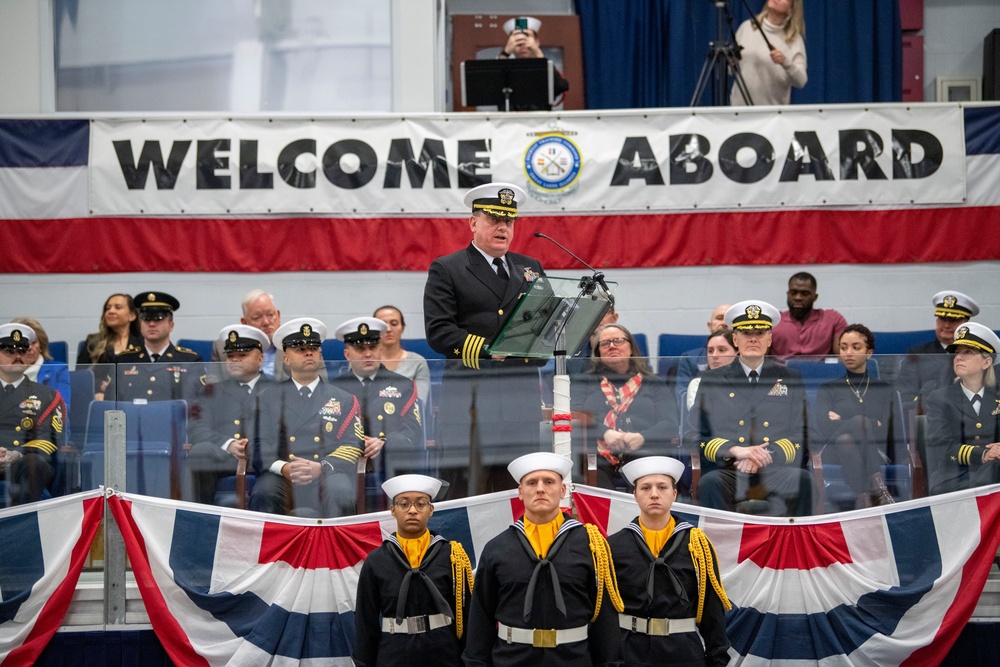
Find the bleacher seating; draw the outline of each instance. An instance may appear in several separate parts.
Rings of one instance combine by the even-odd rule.
[[[705,346],[707,335],[698,334],[694,335],[678,334],[659,334],[658,339],[658,347],[657,374],[665,380],[672,377],[679,362],[678,358],[687,351]]]
[[[82,457],[82,489],[87,490],[96,488],[103,483],[104,459],[104,413],[108,410],[122,410],[125,414],[126,436],[126,489],[131,492],[163,498],[179,497],[182,460],[182,447],[186,440],[187,414],[187,403],[181,399],[140,404],[110,401],[92,401],[89,410]]]
[[[910,347],[936,339],[934,329],[925,330],[886,332],[874,332],[875,342],[875,352],[880,355],[899,354],[905,354]]]
[[[331,362],[342,362],[345,360],[344,353],[344,343],[336,338],[328,338],[322,342],[321,347],[322,358],[326,361]]]
[[[49,341],[49,353],[53,360],[64,363],[68,363],[68,343],[65,341]]]
[[[176,345],[180,347],[186,347],[201,355],[203,362],[212,362],[212,349],[214,344],[214,340],[191,339],[181,339],[177,341]]]

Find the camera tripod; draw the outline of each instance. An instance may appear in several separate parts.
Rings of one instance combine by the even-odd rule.
[[[730,101],[729,74],[748,105],[753,103],[740,69],[740,63],[742,47],[736,43],[732,22],[732,16],[727,5],[727,0],[713,0],[716,11],[716,40],[709,42],[709,50],[699,76],[695,91],[692,97],[690,106],[697,106],[707,88],[709,79],[713,79],[712,96],[712,104],[716,106],[728,106]]]

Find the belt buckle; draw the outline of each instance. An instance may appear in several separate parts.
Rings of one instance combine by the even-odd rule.
[[[553,629],[533,629],[533,635],[532,646],[536,648],[553,648],[557,646],[557,630]]]
[[[647,623],[648,623],[647,629],[649,635],[656,636],[669,636],[669,619],[661,618],[650,618]]]
[[[427,632],[427,616],[418,616],[416,617],[410,617],[407,621],[407,634],[421,634]]]

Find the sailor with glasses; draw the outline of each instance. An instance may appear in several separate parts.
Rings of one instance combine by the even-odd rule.
[[[354,664],[360,666],[440,665],[445,667],[462,665],[461,656],[465,643],[467,609],[473,581],[470,561],[460,542],[448,540],[428,530],[428,522],[433,513],[433,500],[442,487],[442,481],[425,475],[407,474],[387,479],[381,487],[391,502],[391,513],[396,522],[396,531],[367,556],[359,577],[355,610],[355,634]]]

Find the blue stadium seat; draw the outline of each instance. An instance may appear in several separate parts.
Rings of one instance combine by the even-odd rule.
[[[679,362],[678,358],[685,352],[694,349],[704,347],[707,335],[660,334],[658,338],[657,365],[657,375],[666,380],[672,375],[671,371],[675,369]]]
[[[899,354],[905,354],[910,347],[933,340],[936,338],[934,329],[922,330],[891,332],[874,332],[876,353],[880,355]]]
[[[177,343],[178,346],[188,348],[201,355],[203,361],[208,362],[212,362],[212,349],[214,344],[214,340],[189,339],[180,339]]]
[[[71,403],[68,417],[70,440],[72,444],[82,447],[84,440],[84,433],[86,429],[89,407],[94,398],[95,392],[95,376],[93,371],[89,369],[69,371],[71,394],[75,400]]]
[[[336,338],[328,338],[322,342],[321,347],[322,358],[326,361],[337,362],[342,362],[345,360],[344,353],[344,343]]]
[[[180,480],[180,453],[186,439],[187,405],[182,399],[141,404],[110,401],[94,401],[90,404],[81,463],[82,489],[87,490],[96,488],[103,483],[104,457],[104,411],[120,409],[125,412],[126,428],[126,490],[135,493],[170,499],[172,488],[172,469]]]
[[[55,361],[58,361],[64,363],[68,363],[68,343],[65,341],[49,341],[49,353]]]

